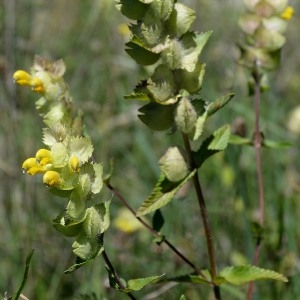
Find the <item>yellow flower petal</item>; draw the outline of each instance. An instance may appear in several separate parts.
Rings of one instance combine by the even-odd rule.
[[[37,164],[36,158],[28,158],[23,162],[22,167],[23,172],[25,172],[31,175],[40,174],[38,173],[43,173],[47,170],[45,168],[38,163]]]
[[[286,20],[290,20],[293,17],[294,13],[294,8],[291,6],[287,6],[283,12],[282,12],[280,16],[282,16],[280,17]]]
[[[51,186],[55,186],[59,184],[60,184],[61,180],[60,174],[58,172],[54,171],[48,171],[44,174],[43,179],[43,183],[47,185],[53,187]]]
[[[80,169],[80,162],[77,156],[74,156],[70,159],[69,163],[71,168],[74,172],[79,173]]]
[[[38,78],[33,78],[31,81],[32,90],[38,93],[43,93],[41,94],[45,93],[45,88],[43,82]]]
[[[52,154],[50,150],[44,149],[39,149],[36,154],[36,161],[42,166],[46,166],[44,165],[48,164],[52,162]]]
[[[13,77],[17,84],[22,85],[31,85],[31,82],[32,78],[30,74],[25,71],[21,70],[17,70],[13,75]]]

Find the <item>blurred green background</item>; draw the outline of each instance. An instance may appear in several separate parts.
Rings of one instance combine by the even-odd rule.
[[[138,208],[154,187],[159,171],[157,162],[169,145],[182,144],[178,135],[152,132],[137,120],[137,113],[140,103],[125,101],[122,96],[130,93],[137,82],[146,77],[146,71],[135,64],[124,51],[124,44],[128,39],[124,26],[128,22],[115,7],[113,0],[26,0],[0,0],[0,7],[0,106],[0,295],[11,295],[21,282],[26,257],[31,249],[35,249],[27,284],[23,292],[29,299],[96,299],[127,299],[127,297],[109,288],[105,267],[101,256],[92,263],[70,275],[64,275],[63,271],[73,263],[74,257],[71,250],[72,240],[62,236],[51,227],[51,222],[65,205],[64,199],[55,199],[41,183],[41,177],[21,174],[21,163],[42,147],[42,123],[35,110],[33,102],[39,98],[27,89],[16,86],[11,76],[16,69],[30,69],[35,53],[53,60],[62,58],[67,66],[65,79],[69,86],[76,106],[84,111],[86,130],[93,140],[96,160],[103,163],[107,173],[110,159],[114,158],[115,166],[112,183],[134,208]],[[299,135],[289,130],[287,124],[293,124],[300,130],[299,120],[291,114],[299,104],[300,68],[299,20],[300,2],[296,0],[290,2],[297,11],[286,32],[287,42],[283,50],[281,68],[270,76],[270,91],[262,96],[262,129],[266,137],[278,141],[283,140],[293,142],[293,147],[282,149],[263,149],[264,180],[266,197],[266,227],[260,266],[276,270],[288,276],[289,284],[265,281],[258,283],[254,299],[300,299],[300,227],[297,222],[300,215]],[[199,172],[214,234],[219,268],[232,264],[251,263],[254,246],[251,224],[257,212],[257,190],[253,148],[230,146],[226,151],[211,158]],[[236,95],[231,103],[209,121],[207,130],[211,131],[228,122],[235,128],[240,123],[246,124],[247,136],[253,135],[253,99],[247,95],[247,75],[237,63],[239,54],[236,45],[241,35],[236,23],[243,9],[242,0],[209,1],[203,0],[181,1],[196,10],[197,18],[194,28],[200,31],[214,30],[214,32],[200,59],[208,65],[201,96],[210,101],[232,90]],[[107,252],[120,275],[126,279],[163,274],[179,275],[191,271],[169,249],[152,243],[152,236],[144,228],[129,234],[112,225],[105,238]],[[165,220],[163,231],[171,242],[200,267],[207,267],[207,256],[201,221],[193,190],[186,185],[173,202],[162,210]],[[153,286],[136,293],[138,299],[151,299],[152,291],[158,294],[157,299],[178,299],[183,292],[188,299],[212,299],[211,289],[205,286],[177,285],[170,284],[164,292],[161,286]],[[244,299],[245,287],[238,288],[226,287],[222,291],[224,299]],[[119,219],[122,206],[118,199],[112,198],[112,222]],[[110,199],[111,193],[105,187],[102,194],[103,199]]]

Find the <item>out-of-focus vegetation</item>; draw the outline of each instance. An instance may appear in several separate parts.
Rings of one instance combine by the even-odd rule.
[[[135,103],[123,99],[147,70],[138,68],[124,50],[124,44],[128,38],[123,19],[111,0],[80,1],[76,0],[28,1],[2,0],[0,7],[0,32],[2,39],[0,46],[0,146],[0,295],[11,294],[20,285],[26,257],[33,247],[35,250],[27,284],[23,293],[30,299],[76,299],[82,294],[90,295],[90,300],[95,295],[100,299],[126,299],[126,296],[109,289],[104,264],[101,258],[70,275],[62,273],[74,260],[69,241],[60,235],[50,226],[58,207],[63,207],[63,200],[53,198],[35,177],[24,176],[20,169],[24,159],[33,155],[42,142],[42,123],[34,108],[35,94],[14,85],[12,75],[15,70],[29,68],[36,53],[54,60],[62,57],[67,66],[66,77],[76,106],[84,112],[86,131],[94,140],[96,161],[102,161],[107,172],[112,157],[115,165],[112,182],[133,207],[137,208],[151,191],[158,173],[157,160],[163,153],[169,141],[173,144],[180,143],[176,136],[154,133],[138,121]],[[294,146],[282,149],[263,149],[264,180],[266,196],[266,229],[261,258],[262,266],[279,271],[289,277],[289,284],[262,282],[257,285],[256,299],[297,299],[300,295],[300,228],[297,222],[300,215],[300,179],[299,146],[300,122],[290,114],[299,104],[300,69],[299,20],[300,2],[290,1],[296,12],[287,32],[287,42],[283,50],[281,68],[270,76],[270,91],[263,95],[262,120],[263,133],[268,139],[290,141]],[[202,168],[201,178],[214,232],[219,266],[251,262],[254,248],[251,226],[252,216],[256,214],[257,194],[253,148],[230,146],[225,152],[210,159]],[[235,129],[244,123],[248,137],[253,134],[253,100],[247,96],[247,84],[245,72],[237,63],[239,53],[236,44],[241,36],[236,22],[243,8],[241,0],[212,1],[191,0],[185,2],[196,11],[198,17],[194,27],[199,31],[214,30],[213,35],[201,56],[207,67],[202,97],[212,100],[230,90],[236,93],[234,100],[215,118],[210,121],[209,127],[213,129],[224,123],[231,123]],[[115,226],[106,235],[106,248],[121,276],[128,279],[174,271],[179,275],[189,270],[166,248],[151,243],[152,237],[144,228],[128,234]],[[163,232],[183,252],[200,266],[206,266],[207,260],[201,221],[193,194],[186,185],[175,201],[163,210],[166,223]],[[210,289],[204,286],[194,289],[187,285],[175,285],[157,299],[178,299],[182,292],[188,299],[209,299]],[[243,299],[244,288],[224,289],[224,299]],[[112,201],[112,221],[118,218],[122,206],[116,198]],[[140,292],[140,300],[153,290],[148,288]],[[185,210],[177,208],[176,201],[180,201]],[[111,197],[107,189],[102,197]],[[298,133],[290,131],[296,126]]]

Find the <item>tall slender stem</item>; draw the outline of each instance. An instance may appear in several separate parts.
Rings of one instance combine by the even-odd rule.
[[[177,255],[187,264],[192,268],[193,268],[195,272],[205,279],[208,279],[205,275],[201,270],[197,268],[195,264],[193,263],[178,250],[172,243],[168,241],[166,237],[162,236],[160,233],[155,230],[147,223],[141,218],[136,216],[136,212],[134,210],[122,196],[110,183],[105,184],[113,193],[127,208],[136,218],[142,225],[146,228],[155,236],[159,238],[163,238],[163,243],[164,243]]]
[[[262,146],[262,137],[260,127],[260,118],[261,86],[260,88],[261,81],[261,77],[256,67],[252,75],[254,79],[255,84],[254,89],[254,102],[255,122],[254,145],[255,150],[256,166],[257,181],[258,191],[258,201],[259,211],[258,222],[260,227],[257,233],[255,250],[253,260],[253,264],[257,265],[259,261],[260,252],[261,248],[262,234],[262,229],[264,225],[264,214],[265,216],[264,192],[262,168],[261,150]],[[251,300],[254,290],[254,282],[250,282],[248,287],[247,296],[247,300]]]
[[[206,206],[199,179],[199,178],[196,174],[193,178],[193,182],[198,202],[200,209],[202,219],[205,233],[207,249],[209,258],[210,266],[210,270],[212,278],[213,283],[217,275],[217,268],[213,237],[210,225],[207,211]],[[189,139],[187,135],[183,133],[183,138],[186,150],[188,154],[189,158],[189,162],[191,169],[195,169],[196,165],[193,159],[192,155],[192,151]],[[214,284],[214,294],[216,300],[220,300],[221,298],[220,290],[219,286]]]

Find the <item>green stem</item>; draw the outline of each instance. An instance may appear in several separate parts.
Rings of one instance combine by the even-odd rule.
[[[195,272],[203,278],[203,279],[208,280],[204,273],[199,269],[198,269],[194,263],[193,263],[178,250],[172,243],[167,240],[167,238],[155,230],[147,223],[141,218],[136,216],[136,212],[133,209],[117,190],[109,183],[106,183],[107,186],[113,193],[126,207],[136,218],[143,226],[147,229],[156,237],[162,239],[163,244],[164,243],[177,255],[187,264],[192,268],[193,268]]]
[[[260,113],[261,91],[261,86],[260,88],[261,80],[261,76],[258,71],[256,66],[252,75],[254,79],[255,84],[254,89],[254,100],[255,122],[254,145],[255,150],[256,168],[257,177],[259,214],[258,221],[260,227],[257,233],[256,244],[254,256],[253,261],[253,265],[257,265],[259,261],[260,252],[261,248],[262,235],[262,231],[264,224],[265,209],[264,198],[264,191],[262,169],[262,161],[261,156],[262,140],[262,136],[260,128]],[[254,287],[254,282],[251,282],[248,287],[247,296],[247,300],[251,300],[253,295]]]
[[[205,233],[207,248],[209,258],[210,266],[210,270],[212,278],[212,282],[214,287],[214,294],[216,300],[220,300],[221,298],[220,289],[218,285],[214,284],[214,281],[217,276],[217,268],[213,237],[210,225],[207,211],[206,206],[199,179],[199,178],[196,174],[193,178],[193,182],[198,202],[200,209],[202,219]],[[187,135],[183,133],[183,138],[186,151],[188,152],[190,168],[195,170],[196,166],[192,156],[192,151],[189,139]]]
[[[122,282],[122,281],[119,276],[112,264],[110,260],[107,255],[106,251],[104,250],[103,249],[102,256],[103,258],[109,270],[110,270],[119,286],[120,289],[123,290],[126,288]],[[126,293],[129,298],[133,300],[137,300],[132,293],[128,292],[129,293]]]

